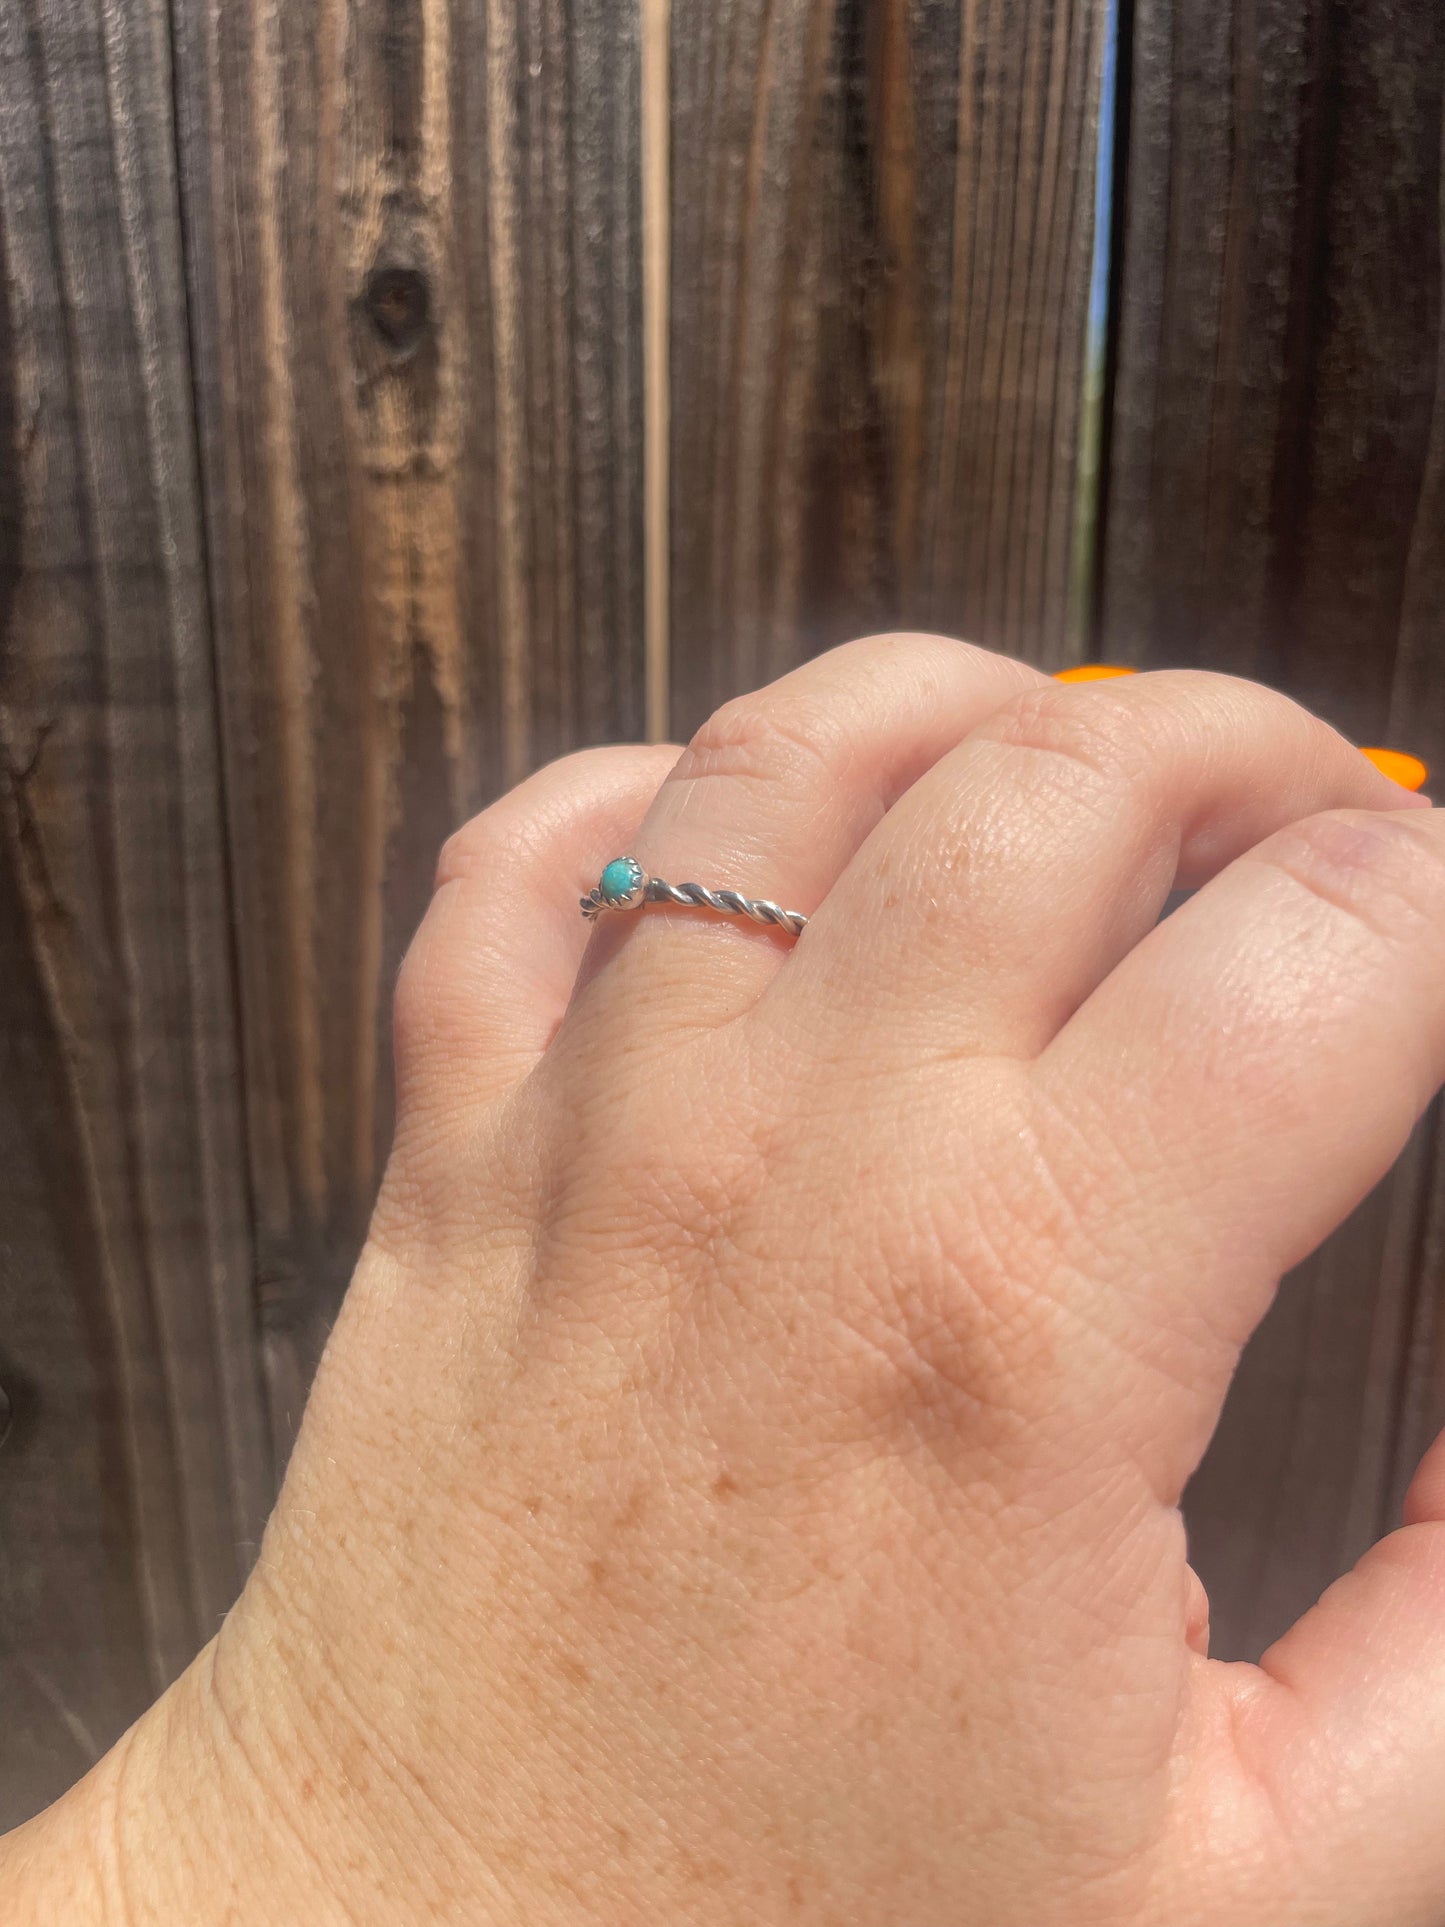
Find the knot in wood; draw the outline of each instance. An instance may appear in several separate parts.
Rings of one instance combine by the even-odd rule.
[[[362,293],[362,306],[376,334],[397,355],[407,355],[414,350],[430,326],[430,287],[426,274],[417,268],[399,265],[374,267],[367,276]]]

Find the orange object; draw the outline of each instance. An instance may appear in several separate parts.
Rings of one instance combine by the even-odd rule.
[[[1137,673],[1134,668],[1090,662],[1076,665],[1054,673],[1054,679],[1068,683],[1075,683],[1116,678]]]
[[[1424,762],[1409,753],[1386,748],[1366,747],[1361,751],[1380,770],[1398,784],[1410,791],[1419,791],[1427,780],[1428,770]]]

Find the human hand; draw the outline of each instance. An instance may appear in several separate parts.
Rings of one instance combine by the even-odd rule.
[[[1412,1487],[1406,1524],[1254,1667],[1213,1663],[1176,1502],[1213,1428],[1236,1357],[1276,1286],[1386,1170],[1445,1073],[1445,818],[1394,787],[1326,726],[1262,687],[1186,672],[1063,689],[1017,663],[935,637],[851,643],[717,713],[691,747],[594,750],[544,769],[454,837],[397,993],[399,1129],[371,1236],[325,1359],[257,1573],[219,1639],[110,1772],[102,1862],[134,1920],[843,1923],[936,1927],[1437,1927],[1445,1917],[1445,1452],[1437,1446]],[[583,925],[576,895],[624,850],[666,878],[697,877],[814,914],[795,948],[764,928],[668,908]],[[195,1828],[201,1801],[207,1853],[180,1867],[155,1848],[156,1816]],[[62,1821],[50,1819],[13,1864],[31,1869]],[[1175,886],[1203,887],[1161,925]]]

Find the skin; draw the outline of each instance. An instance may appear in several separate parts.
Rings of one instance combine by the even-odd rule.
[[[1278,1284],[1386,1171],[1445,1074],[1445,815],[1394,786],[1321,722],[1262,687],[1190,672],[1063,688],[1012,661],[938,637],[899,635],[853,642],[718,712],[690,746],[595,749],[543,769],[452,839],[396,995],[400,1128],[369,1241],[326,1356],[257,1570],[216,1641],[84,1783],[0,1848],[8,1922],[205,1923],[907,1923],[912,1927],[1440,1927],[1445,1899],[1445,1446],[1423,1464],[1396,1531],[1254,1667],[1215,1663],[1176,1502],[1212,1431],[1236,1358]],[[672,909],[582,923],[575,898],[622,851],[664,877],[727,883],[813,914],[796,948],[758,927]]]

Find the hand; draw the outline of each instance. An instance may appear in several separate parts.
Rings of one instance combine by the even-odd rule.
[[[324,1363],[257,1573],[217,1642],[96,1781],[13,1843],[6,1875],[39,1906],[43,1863],[82,1840],[71,1904],[144,1922],[891,1923],[904,1927],[1439,1927],[1445,1908],[1445,1453],[1438,1446],[1412,1487],[1407,1520],[1255,1667],[1213,1663],[1176,1502],[1208,1439],[1239,1352],[1277,1285],[1387,1169],[1445,1072],[1445,825],[1310,715],[1262,687],[1186,672],[1062,689],[1021,665],[941,638],[902,635],[851,643],[717,713],[691,747],[591,750],[538,773],[452,839],[397,994],[400,1127],[371,1236]],[[662,876],[723,884],[814,914],[795,948],[764,928],[668,908],[582,923],[576,898],[625,851]],[[1199,892],[1160,924],[1176,885]]]

